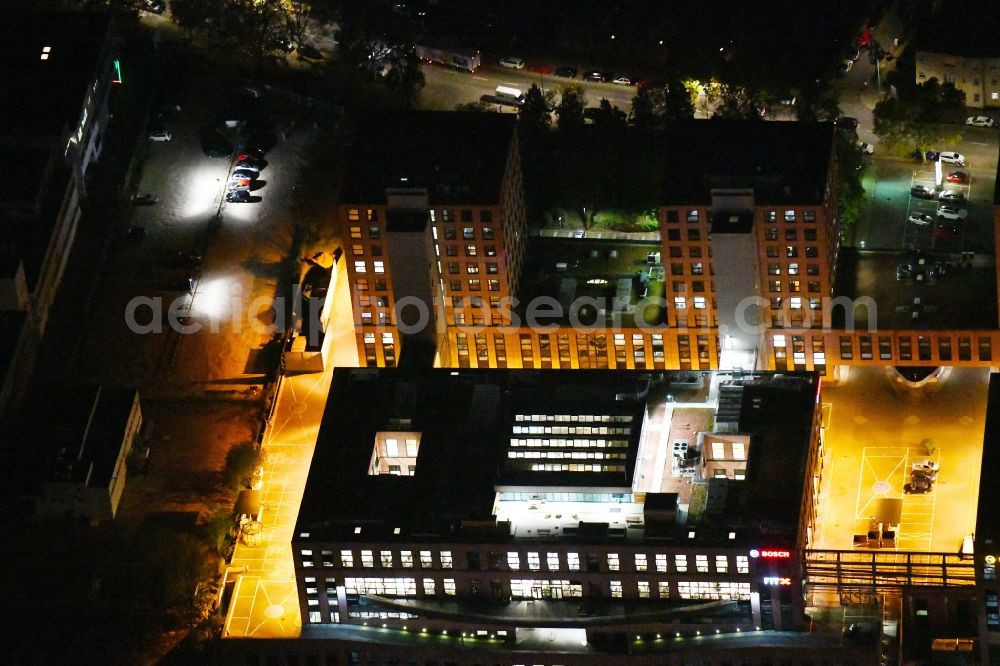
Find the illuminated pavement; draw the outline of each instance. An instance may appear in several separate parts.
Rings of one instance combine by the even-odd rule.
[[[957,553],[964,537],[974,532],[989,373],[987,369],[953,368],[936,390],[930,387],[916,390],[903,386],[897,390],[889,370],[880,368],[852,368],[848,379],[839,386],[822,390],[826,454],[820,497],[819,523],[813,548],[851,550],[860,522],[873,513],[873,502],[882,496],[904,499],[896,550]],[[903,495],[902,486],[909,481],[911,464],[930,458],[941,464],[938,479],[930,493],[923,495]],[[934,440],[939,450],[928,457],[919,445],[926,437]]]
[[[345,270],[341,261],[337,271],[331,331],[333,346],[327,372],[290,376],[284,379],[273,418],[265,435],[264,448],[266,457],[262,493],[262,529],[255,545],[237,544],[230,568],[231,576],[246,568],[237,578],[225,625],[224,636],[265,638],[296,637],[302,631],[291,549],[291,539],[330,386],[333,367],[356,367],[358,363]]]

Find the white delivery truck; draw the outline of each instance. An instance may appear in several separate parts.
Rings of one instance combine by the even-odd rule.
[[[423,45],[415,45],[415,55],[420,59],[427,62],[441,64],[474,73],[481,65],[480,51],[475,50],[440,48]]]
[[[495,87],[495,95],[498,99],[513,103],[517,105],[522,105],[525,100],[525,95],[520,89],[503,85]]]

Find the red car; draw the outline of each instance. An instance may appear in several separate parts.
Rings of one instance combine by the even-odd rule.
[[[967,178],[967,173],[960,171],[955,171],[947,174],[945,180],[950,183],[964,183]]]

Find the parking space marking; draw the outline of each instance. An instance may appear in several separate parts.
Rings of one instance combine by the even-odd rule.
[[[877,498],[900,496],[903,501],[895,548],[899,550],[930,550],[936,503],[936,493],[933,489],[928,493],[920,495],[903,493],[903,486],[909,480],[913,457],[911,447],[876,447],[863,447],[859,473],[859,482],[855,513],[855,520],[868,520],[872,514],[872,505]],[[882,482],[890,484],[887,492],[875,492],[875,484]],[[921,454],[920,459],[928,458]]]

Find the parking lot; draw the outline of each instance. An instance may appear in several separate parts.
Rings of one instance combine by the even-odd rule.
[[[852,368],[847,379],[836,387],[824,387],[823,402],[825,459],[820,494],[819,521],[814,548],[846,550],[879,546],[857,545],[854,535],[863,534],[878,511],[881,499],[902,499],[893,544],[883,543],[881,550],[958,552],[964,537],[974,532],[989,370],[952,367],[938,383],[915,389],[897,382],[890,368]],[[940,468],[929,493],[905,493],[904,484],[911,483],[913,466],[929,460]],[[934,443],[931,451],[925,441]]]
[[[284,292],[296,267],[287,263],[295,241],[297,184],[305,156],[317,133],[307,111],[285,102],[278,92],[262,91],[259,98],[241,91],[242,84],[189,64],[175,80],[166,81],[151,107],[150,129],[169,131],[170,141],[151,141],[145,146],[137,192],[151,195],[156,203],[131,207],[131,233],[121,228],[108,253],[88,321],[73,357],[83,375],[142,387],[155,379],[156,386],[171,394],[251,390],[278,361],[271,325],[282,313],[274,309],[274,297]],[[208,125],[224,129],[226,116],[249,118],[255,112],[275,129],[258,178],[250,186],[255,203],[225,203],[227,183],[233,163],[231,156],[207,156],[203,140]],[[173,306],[183,321],[201,329],[182,334],[170,326],[166,313]],[[162,330],[140,334],[125,319],[140,298],[133,319],[141,324],[162,324]],[[235,130],[227,137],[235,143],[243,139]],[[117,363],[105,362],[112,354]]]
[[[915,185],[936,186],[936,162],[927,160],[903,159],[885,153],[876,142],[874,156],[864,158],[870,162],[863,180],[867,201],[854,234],[853,245],[861,249],[888,250],[915,249],[954,252],[968,251],[993,254],[994,248],[993,215],[993,185],[996,173],[1000,133],[996,129],[964,127],[962,140],[957,145],[941,146],[938,150],[957,151],[966,157],[966,167],[941,163],[942,177],[941,189],[957,190],[968,202],[956,206],[967,211],[967,219],[954,223],[937,219],[938,201],[917,198],[910,195],[910,188]],[[963,183],[950,183],[944,180],[953,171],[962,171],[966,176]],[[909,222],[910,216],[923,213],[935,218],[926,224]]]

